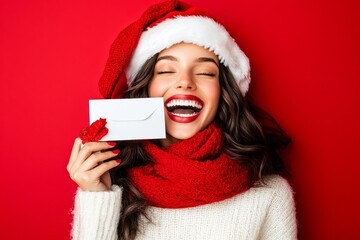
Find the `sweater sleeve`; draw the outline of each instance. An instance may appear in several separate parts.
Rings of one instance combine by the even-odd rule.
[[[92,240],[90,239],[98,240],[109,239],[116,240],[117,238],[117,228],[120,214],[122,190],[119,186],[113,184],[111,191],[103,192],[89,192],[78,189],[75,198],[75,204],[73,212],[73,221],[71,239],[76,240]]]
[[[262,227],[261,235],[260,239],[265,240],[293,240],[297,239],[297,227],[295,206],[292,189],[286,180],[280,177],[270,180],[273,190],[273,196],[272,201],[269,207],[266,219]]]

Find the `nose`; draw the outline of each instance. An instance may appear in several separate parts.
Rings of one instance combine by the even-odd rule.
[[[196,89],[196,85],[193,80],[192,77],[191,73],[186,72],[182,72],[184,73],[180,74],[179,79],[176,83],[176,87],[177,89],[190,90],[194,90]]]

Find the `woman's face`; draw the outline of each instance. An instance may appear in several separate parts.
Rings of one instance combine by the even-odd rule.
[[[219,70],[219,62],[217,56],[212,52],[202,47],[193,44],[185,43],[179,43],[159,53],[155,67],[154,74],[149,86],[149,97],[163,97],[165,102],[165,115],[167,138],[161,142],[164,147],[177,141],[190,138],[210,124],[213,120],[217,111],[220,95]]]

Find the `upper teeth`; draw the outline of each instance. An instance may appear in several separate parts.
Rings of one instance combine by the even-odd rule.
[[[194,107],[200,109],[202,109],[202,104],[194,100],[181,100],[176,99],[169,101],[166,105],[167,107],[182,106],[189,106]]]

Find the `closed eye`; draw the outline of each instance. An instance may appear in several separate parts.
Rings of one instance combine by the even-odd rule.
[[[160,75],[161,74],[166,74],[175,73],[171,71],[159,71],[156,73]]]
[[[217,75],[213,73],[202,72],[204,73],[198,73],[195,75],[201,75],[210,76],[213,77]]]

